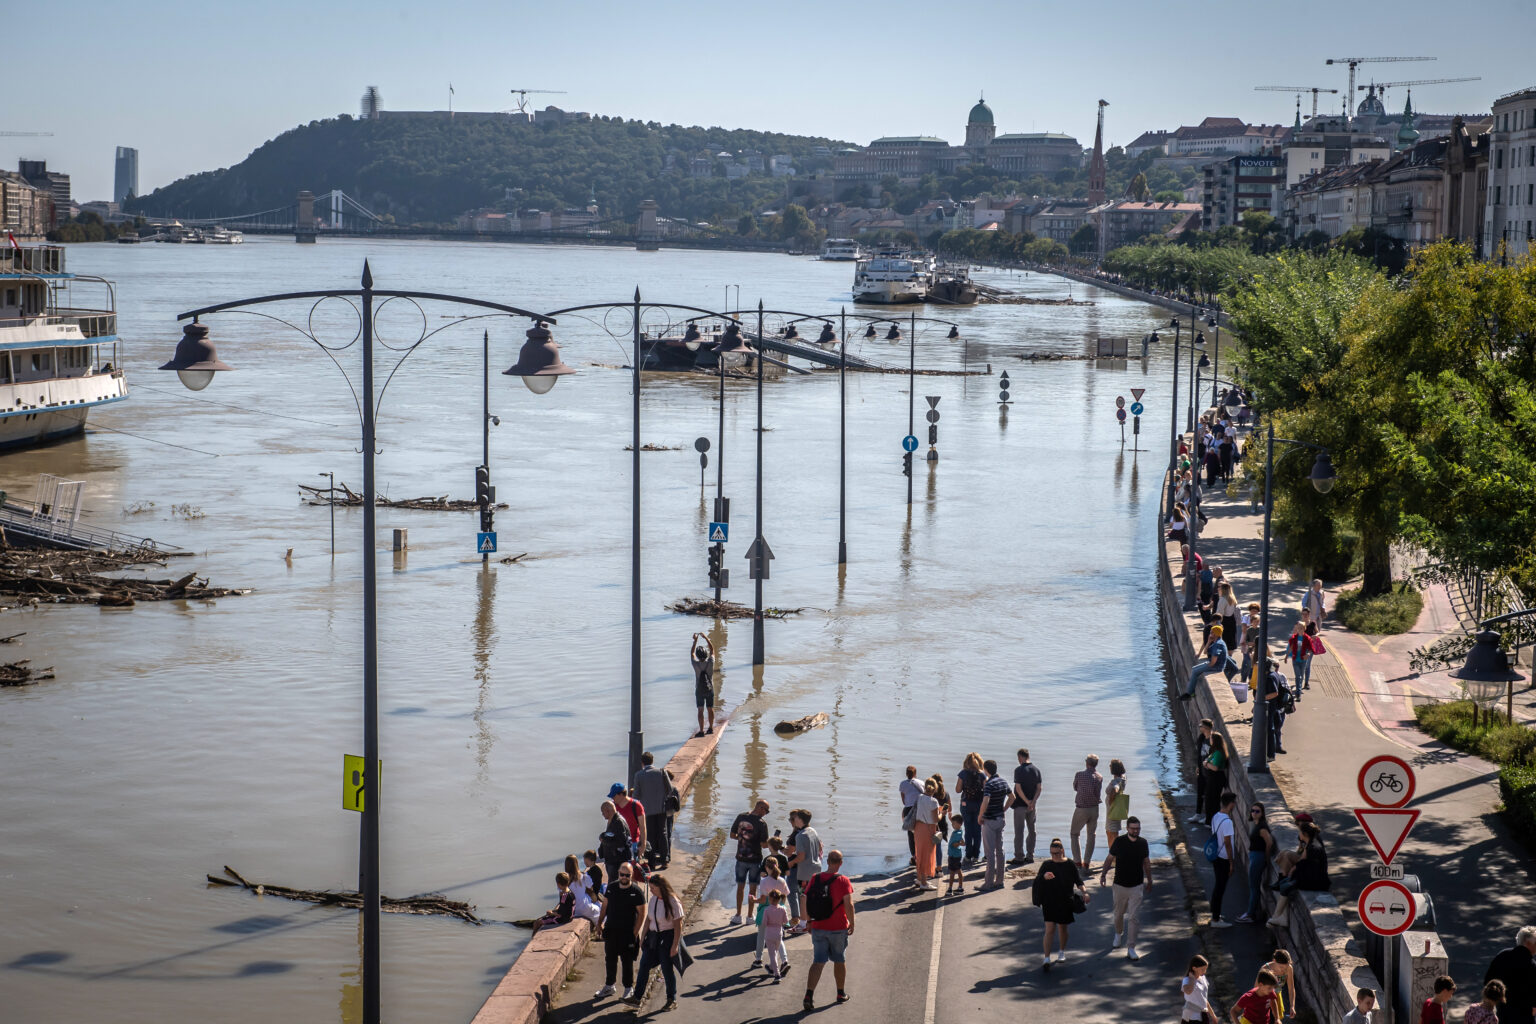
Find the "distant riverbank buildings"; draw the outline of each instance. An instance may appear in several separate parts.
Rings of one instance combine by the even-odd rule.
[[[979,100],[969,111],[963,146],[952,146],[944,139],[928,136],[901,136],[876,138],[865,149],[847,149],[833,154],[833,186],[840,197],[851,188],[877,195],[882,180],[893,176],[904,184],[914,184],[926,174],[949,175],[967,166],[985,166],[1019,179],[1041,176],[1050,177],[1062,170],[1080,168],[1084,161],[1084,149],[1073,136],[1050,132],[997,134],[993,112],[984,100]]]

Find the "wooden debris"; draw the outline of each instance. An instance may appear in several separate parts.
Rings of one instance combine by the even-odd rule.
[[[405,499],[392,499],[381,496],[376,497],[376,508],[400,508],[433,511],[474,512],[479,510],[479,506],[475,501],[466,499],[450,499],[447,495],[437,496],[427,496]],[[362,495],[352,490],[342,481],[334,489],[298,484],[300,491],[308,492],[305,502],[312,506],[322,506],[361,507],[364,499]],[[492,505],[497,509],[507,509],[509,505],[504,502]]]
[[[792,735],[807,731],[827,725],[830,720],[826,713],[816,713],[799,719],[782,721],[773,728],[775,732],[782,735]]]
[[[229,879],[210,874],[206,876],[209,883],[222,886],[240,886],[259,895],[267,895],[322,905],[360,909],[363,903],[361,895],[355,892],[305,890],[266,884],[253,884],[227,865],[222,869]],[[473,906],[465,902],[451,900],[440,894],[422,894],[401,899],[381,897],[381,908],[384,912],[450,916],[478,925],[484,923],[475,915]]]
[[[29,661],[25,659],[17,662],[0,665],[0,686],[20,686],[44,680],[56,678],[52,667],[35,670],[28,667]]]
[[[9,635],[11,636],[0,637],[0,644],[14,643],[20,637],[21,637],[27,634],[25,632]]]
[[[648,442],[641,445],[641,452],[670,451],[682,450],[682,446],[674,446],[662,445]],[[625,446],[623,450],[628,451],[634,451],[633,444]]]
[[[111,607],[130,607],[137,601],[204,599],[245,594],[248,590],[210,587],[207,580],[189,573],[176,580],[157,580],[103,575],[107,572],[118,572],[146,564],[164,565],[149,555],[108,555],[98,552],[24,549],[0,552],[0,596],[18,597],[31,602],[88,603]]]
[[[1069,361],[1084,361],[1093,360],[1099,357],[1083,354],[1073,354],[1054,352],[1032,352],[1028,353],[1015,353],[1015,357],[1023,361],[1036,362]]]
[[[498,559],[497,561],[502,564],[512,564],[520,562],[529,557],[529,552],[524,552],[519,554]]]
[[[668,610],[682,614],[696,615],[730,619],[753,618],[754,608],[722,599],[718,604],[713,599],[701,600],[684,597],[667,606]],[[765,618],[782,619],[804,611],[804,607],[787,609],[773,608],[764,608],[763,614]]]

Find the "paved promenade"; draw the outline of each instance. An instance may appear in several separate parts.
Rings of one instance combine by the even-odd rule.
[[[1484,761],[1449,749],[1416,731],[1411,701],[1415,694],[1456,695],[1460,688],[1442,672],[1415,677],[1408,665],[1406,652],[1458,627],[1442,587],[1426,592],[1426,607],[1412,633],[1386,638],[1359,636],[1343,630],[1332,617],[1333,590],[1323,636],[1330,653],[1315,659],[1310,684],[1297,713],[1286,721],[1282,742],[1287,752],[1272,762],[1272,772],[1293,811],[1310,811],[1321,825],[1329,854],[1332,888],[1356,934],[1364,935],[1353,908],[1375,856],[1351,809],[1361,805],[1356,789],[1356,773],[1365,760],[1378,753],[1395,753],[1413,764],[1419,784],[1412,806],[1424,812],[1398,858],[1434,898],[1438,930],[1449,952],[1452,974],[1468,991],[1495,952],[1510,945],[1518,927],[1536,923],[1536,862],[1515,842],[1498,813],[1497,771]],[[1262,559],[1262,515],[1248,501],[1207,490],[1204,509],[1210,518],[1198,541],[1201,557],[1225,570],[1240,606],[1258,598],[1258,577]],[[1282,646],[1296,617],[1305,587],[1277,570],[1271,578],[1271,649]],[[1196,827],[1190,833],[1196,845],[1204,840],[1205,831]]]
[[[848,1004],[834,1006],[835,987],[829,965],[817,989],[817,1011],[808,1017],[830,1021],[962,1024],[999,1020],[1041,1023],[1115,1018],[1151,1021],[1177,1019],[1176,980],[1199,947],[1188,918],[1183,886],[1171,863],[1154,863],[1154,887],[1143,906],[1139,962],[1127,961],[1124,949],[1111,951],[1110,892],[1090,883],[1090,908],[1071,928],[1068,961],[1045,973],[1041,967],[1042,914],[1030,902],[1030,867],[1011,874],[1003,890],[976,893],[981,871],[973,871],[965,896],[948,897],[912,890],[910,869],[894,875],[855,875],[856,928],[849,944]],[[800,1006],[812,948],[808,936],[786,940],[791,973],[777,985],[762,969],[751,969],[755,933],[749,926],[729,926],[731,911],[718,900],[733,868],[728,858],[717,871],[710,894],[688,922],[687,941],[695,962],[679,986],[679,1009],[661,1018],[671,1023],[783,1022],[807,1019]],[[583,977],[569,984],[548,1020],[561,1024],[625,1021],[635,1013],[611,998],[595,1004],[591,997],[601,983],[601,961],[588,955]],[[656,1013],[664,1000],[657,975],[642,1014]],[[901,846],[900,833],[892,835],[892,848]]]

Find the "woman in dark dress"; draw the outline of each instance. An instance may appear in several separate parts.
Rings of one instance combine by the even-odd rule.
[[[1045,925],[1043,943],[1044,955],[1043,968],[1048,971],[1052,965],[1051,946],[1053,936],[1059,936],[1056,963],[1065,962],[1068,939],[1068,927],[1075,919],[1073,904],[1073,894],[1081,895],[1086,904],[1087,898],[1082,877],[1076,864],[1066,857],[1062,841],[1055,837],[1050,844],[1050,858],[1041,865],[1033,884],[1031,901],[1041,907]]]
[[[1204,794],[1205,798],[1203,811],[1207,826],[1219,809],[1221,794],[1225,791],[1228,771],[1228,760],[1229,756],[1224,735],[1219,732],[1214,732],[1211,739],[1211,749],[1200,769],[1204,775]]]

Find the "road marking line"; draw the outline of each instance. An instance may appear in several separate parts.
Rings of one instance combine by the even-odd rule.
[[[927,986],[924,1017],[924,1024],[935,1024],[937,992],[938,985],[944,904],[942,897],[935,895],[936,906],[931,947],[931,954]]]
[[[1393,696],[1382,672],[1373,670],[1370,675],[1372,689],[1380,701],[1389,703],[1393,700]]]

